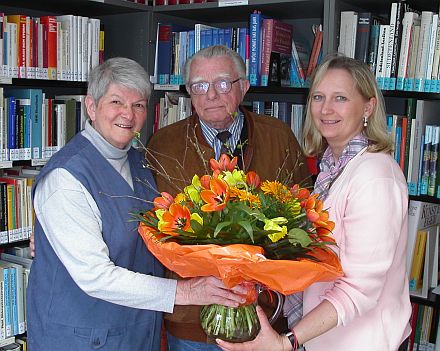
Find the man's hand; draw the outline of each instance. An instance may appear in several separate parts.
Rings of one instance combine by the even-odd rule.
[[[232,307],[237,307],[246,300],[243,295],[246,295],[247,289],[243,286],[239,285],[231,289],[227,288],[222,281],[214,277],[200,277],[191,279],[179,280],[177,283],[177,288],[175,304],[178,305],[202,305],[219,304]]]
[[[257,314],[260,322],[261,328],[260,332],[254,340],[242,343],[230,343],[216,338],[217,345],[224,351],[289,351],[293,349],[288,337],[279,335],[271,326],[266,315],[261,307],[257,305]]]

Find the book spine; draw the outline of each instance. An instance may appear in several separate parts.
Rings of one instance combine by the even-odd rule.
[[[437,174],[438,158],[440,138],[440,126],[432,126],[431,148],[429,164],[429,176],[427,194],[430,196],[436,196],[437,180]]]
[[[17,299],[17,275],[16,268],[14,267],[10,267],[8,268],[10,275],[10,290],[11,308],[12,322],[11,320],[12,328],[12,335],[18,335],[19,331],[18,326],[18,320]]]
[[[0,182],[0,199],[2,211],[2,222],[1,220],[2,225],[0,231],[0,242],[1,244],[9,242],[8,241],[8,201],[7,184],[4,182]]]
[[[391,71],[390,76],[391,78],[389,87],[390,91],[395,89],[397,76],[399,57],[400,57],[400,52],[402,36],[402,32],[403,28],[402,24],[404,13],[404,1],[400,0],[396,4],[396,13],[394,26],[393,47],[391,65]]]
[[[272,45],[273,19],[263,19],[263,36],[262,47],[261,70],[261,86],[267,86],[269,77],[269,69],[270,57]]]
[[[11,278],[9,268],[5,267],[3,267],[4,285],[4,294],[5,316],[5,337],[9,337],[13,335],[12,315],[11,294]]]
[[[249,71],[249,78],[251,86],[259,86],[261,82],[260,69],[261,56],[262,44],[262,20],[263,18],[260,12],[254,11],[250,16],[250,48]]]
[[[48,16],[48,20],[47,23],[48,27],[47,36],[47,57],[48,79],[52,80],[56,80],[57,74],[57,29],[56,18],[53,16]]]
[[[357,34],[356,39],[355,58],[363,62],[367,62],[369,43],[370,35],[371,19],[372,15],[371,12],[362,12],[358,14]]]

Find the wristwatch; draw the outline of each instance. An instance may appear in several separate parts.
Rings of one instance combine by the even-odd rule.
[[[297,350],[298,346],[298,343],[293,332],[290,331],[286,333],[285,332],[284,336],[287,336],[292,346],[293,351],[294,350]]]

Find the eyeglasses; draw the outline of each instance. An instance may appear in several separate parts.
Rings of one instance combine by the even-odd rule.
[[[198,82],[194,83],[189,86],[192,94],[197,95],[203,95],[207,93],[211,84],[213,85],[216,92],[220,94],[225,94],[230,92],[232,88],[232,84],[233,84],[237,82],[242,78],[238,78],[235,80],[231,81],[224,79],[220,79],[213,82]]]

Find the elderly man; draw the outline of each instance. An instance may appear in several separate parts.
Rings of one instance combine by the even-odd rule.
[[[205,174],[209,168],[208,161],[212,158],[218,159],[221,153],[227,152],[238,157],[240,167],[245,171],[254,170],[264,179],[290,179],[294,182],[307,182],[309,175],[298,143],[289,127],[284,123],[274,118],[255,114],[244,109],[239,106],[249,88],[244,62],[237,53],[223,46],[211,46],[200,51],[187,61],[185,67],[186,88],[191,97],[196,112],[186,119],[161,129],[153,135],[148,146],[148,156],[159,191],[166,191],[174,195],[182,190],[190,181],[194,174]],[[173,314],[167,316],[165,323],[168,334],[168,342],[169,350],[220,350],[216,345],[207,344],[206,336],[201,327],[199,319],[200,308],[196,306],[175,307]]]

